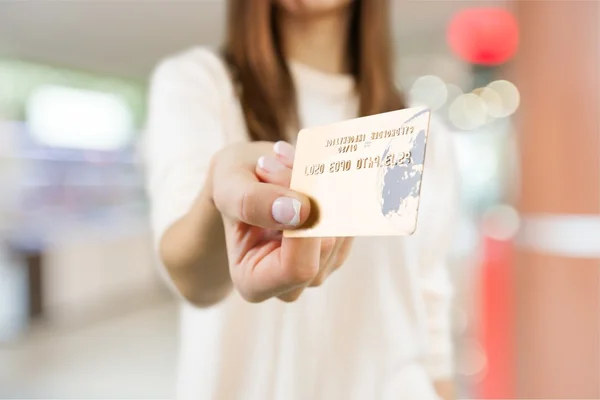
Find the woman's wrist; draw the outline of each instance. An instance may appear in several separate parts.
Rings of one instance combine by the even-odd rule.
[[[204,184],[197,196],[192,207],[185,218],[190,230],[194,230],[201,229],[208,222],[216,218],[220,218],[220,213],[217,208],[213,196],[213,190],[214,174],[217,155],[214,155],[210,160],[208,169],[206,175]]]

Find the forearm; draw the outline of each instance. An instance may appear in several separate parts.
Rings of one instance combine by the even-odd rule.
[[[204,307],[217,303],[227,296],[232,287],[228,267],[224,231],[221,216],[212,201],[208,184],[198,198],[188,213],[168,228],[160,240],[159,251],[161,259],[172,281],[179,292],[189,301],[197,306]]]

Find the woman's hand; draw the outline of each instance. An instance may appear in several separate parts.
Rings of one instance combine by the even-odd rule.
[[[257,163],[256,174],[263,182],[272,183],[285,187],[289,187],[290,183],[294,156],[294,147],[286,142],[280,141],[273,146],[274,153],[260,158]],[[353,239],[351,238],[338,238],[330,237],[328,238],[321,238],[320,265],[319,273],[309,284],[310,287],[320,286],[331,273],[342,265],[349,253]]]
[[[284,142],[278,142],[274,146],[269,142],[238,143],[225,148],[214,158],[211,170],[211,187],[212,199],[223,217],[231,279],[235,288],[249,302],[260,302],[272,297],[278,297],[285,301],[292,301],[298,298],[305,287],[320,285],[331,272],[340,266],[347,257],[351,244],[351,238],[282,238],[280,230],[297,228],[307,221],[310,211],[310,203],[307,197],[289,189],[294,150],[292,146]]]

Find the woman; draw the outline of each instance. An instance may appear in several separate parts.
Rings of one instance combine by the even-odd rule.
[[[402,108],[402,97],[394,90],[387,24],[388,10],[384,0],[259,0],[231,0],[229,28],[225,49],[219,53],[203,48],[192,49],[163,61],[153,75],[147,136],[149,189],[152,206],[153,227],[166,278],[183,300],[181,316],[181,345],[178,397],[188,399],[298,400],[335,399],[432,399],[451,396],[451,352],[448,309],[450,294],[444,260],[450,233],[453,200],[452,165],[443,138],[431,133],[417,234],[409,238],[358,238],[282,239],[280,231],[300,226],[311,213],[307,197],[288,189],[297,129]]]

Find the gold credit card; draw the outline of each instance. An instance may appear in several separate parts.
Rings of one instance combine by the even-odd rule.
[[[295,156],[290,188],[308,196],[312,203],[311,218],[301,229],[284,231],[284,237],[338,237],[392,235],[411,235],[416,227],[425,154],[431,111],[420,107],[379,114],[301,130],[297,139]]]

